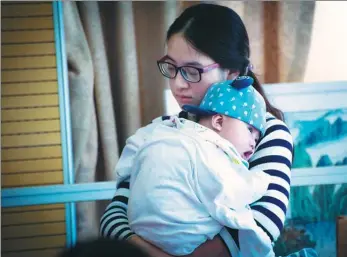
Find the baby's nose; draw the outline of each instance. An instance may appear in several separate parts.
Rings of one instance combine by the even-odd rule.
[[[253,151],[255,148],[256,143],[254,139],[252,138],[250,142],[250,146]]]

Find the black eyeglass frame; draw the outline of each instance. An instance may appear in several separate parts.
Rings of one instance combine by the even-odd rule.
[[[197,83],[201,81],[201,74],[212,70],[216,68],[218,68],[221,66],[217,63],[214,63],[206,66],[202,68],[196,67],[190,65],[186,65],[180,66],[178,67],[170,62],[165,61],[162,59],[157,61],[157,64],[160,71],[163,76],[169,78],[169,79],[173,79],[177,77],[178,72],[180,72],[183,78],[187,81],[191,83]],[[183,68],[192,68],[197,70],[199,74],[199,80],[197,81],[192,81],[186,78],[185,74],[182,71]],[[175,68],[175,72],[174,76],[167,76],[169,75],[165,73],[162,67],[162,64],[168,64],[174,67]]]

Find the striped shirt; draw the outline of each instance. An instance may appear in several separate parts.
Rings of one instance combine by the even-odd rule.
[[[292,163],[293,149],[293,144],[292,137],[285,123],[267,113],[265,133],[257,146],[256,150],[249,163],[250,170],[255,169],[261,169],[271,176],[271,182],[265,195],[250,206],[252,210],[254,218],[257,224],[269,237],[273,242],[277,239],[283,227],[289,201],[290,185],[290,172]],[[127,208],[129,193],[129,181],[125,180],[119,184],[115,195],[111,202],[107,207],[100,221],[100,233],[102,236],[126,240],[134,234],[129,227],[127,215]],[[239,243],[239,238],[244,235],[242,232],[234,229],[224,228],[220,234],[223,240],[233,254],[243,248]],[[178,117],[187,118],[187,113],[181,112]],[[170,116],[162,116],[163,121]]]

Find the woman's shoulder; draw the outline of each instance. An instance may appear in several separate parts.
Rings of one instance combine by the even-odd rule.
[[[283,130],[289,133],[290,133],[289,129],[285,121],[283,121],[279,119],[272,114],[268,112],[266,114],[266,131],[271,128],[274,130]]]
[[[134,135],[138,135],[152,133],[157,127],[161,125],[163,121],[169,120],[172,116],[164,115],[165,116],[160,116],[153,119],[149,124],[139,127],[136,131]]]
[[[263,138],[267,140],[264,141],[274,140],[279,143],[279,142],[284,140],[285,141],[291,144],[293,144],[293,139],[290,131],[285,121],[283,121],[277,118],[273,115],[269,113],[267,113],[266,118],[266,126],[265,133]]]
[[[266,162],[267,165],[279,163],[283,163],[290,168],[293,155],[293,138],[285,122],[277,118],[271,114],[267,112],[266,119],[266,128],[264,136],[260,140],[255,153],[253,157],[251,166],[253,167],[260,164],[265,165]],[[274,167],[275,170],[279,167]],[[267,162],[270,160],[269,164]]]
[[[165,115],[154,118],[151,123],[156,122],[165,121],[163,120],[168,120],[172,117],[176,117],[186,119],[190,118],[189,117],[188,113],[184,111],[182,111],[178,113],[173,115]]]

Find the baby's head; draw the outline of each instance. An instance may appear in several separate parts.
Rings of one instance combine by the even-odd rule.
[[[266,106],[263,97],[252,87],[253,79],[244,75],[233,81],[226,81],[214,84],[208,89],[199,107],[184,104],[183,109],[191,113],[197,114],[200,118],[199,123],[215,131],[222,137],[232,143],[236,149],[246,161],[253,155],[256,143],[263,134],[265,130],[266,117]]]

